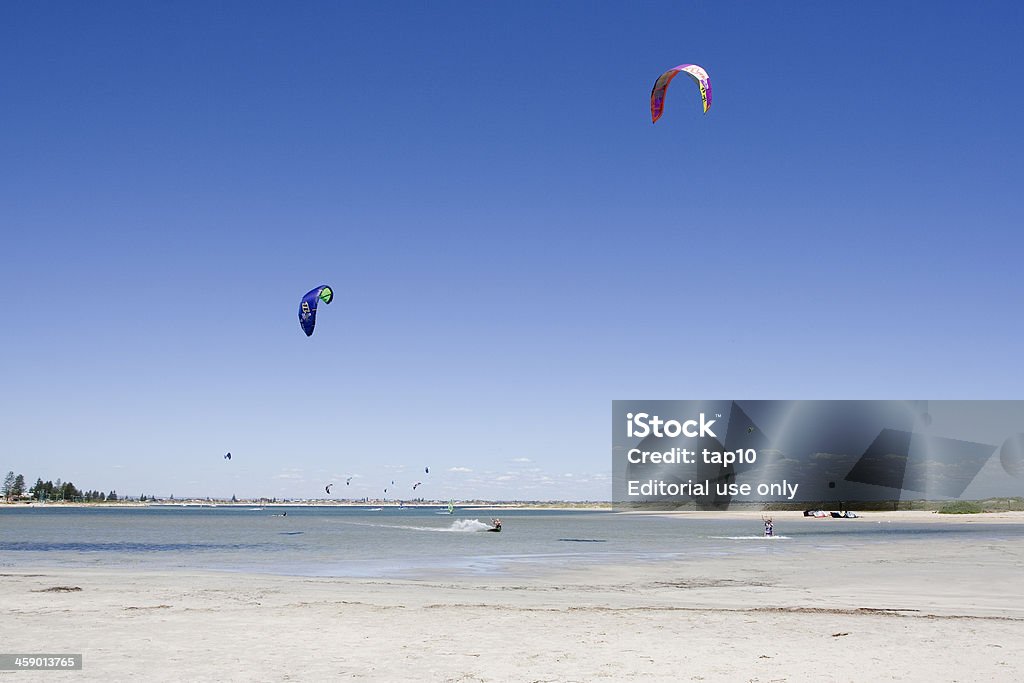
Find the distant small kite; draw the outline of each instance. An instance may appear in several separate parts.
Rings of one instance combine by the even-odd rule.
[[[335,484],[331,483],[330,483],[325,486],[325,490],[328,495],[331,493],[330,488]]]
[[[228,453],[224,455],[224,459],[229,460],[231,460],[232,457],[230,452],[228,452]]]

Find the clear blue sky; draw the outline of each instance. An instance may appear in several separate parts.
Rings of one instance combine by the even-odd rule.
[[[610,401],[627,398],[1022,398],[1022,255],[1024,5],[1013,2],[700,3],[50,2],[0,3],[0,469],[133,495],[317,496],[325,482],[359,474],[345,494],[374,496],[393,479],[403,498],[428,464],[427,497],[593,499],[610,497]],[[662,121],[649,123],[649,90],[661,71],[685,61],[703,65],[713,78],[714,104],[705,117],[691,81],[675,80]],[[296,312],[300,295],[321,282],[337,291],[310,340],[299,329]]]

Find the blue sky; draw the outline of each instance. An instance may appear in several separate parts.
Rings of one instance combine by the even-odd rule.
[[[607,499],[610,495],[610,401],[627,398],[1021,398],[1022,109],[1023,9],[1018,3],[693,3],[7,2],[0,6],[0,469],[133,495],[317,496],[324,483],[354,473],[351,495],[376,495],[393,480],[401,493],[431,467],[424,495],[445,498]],[[715,104],[705,117],[690,81],[676,80],[659,124],[649,123],[649,90],[661,71],[685,61],[702,64],[712,77]],[[298,328],[296,309],[302,293],[322,282],[337,291],[310,340]]]

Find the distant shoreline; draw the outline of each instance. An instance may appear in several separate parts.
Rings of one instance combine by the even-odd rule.
[[[0,509],[8,508],[41,507],[80,508],[179,508],[183,507],[208,508],[236,508],[249,509],[255,507],[338,507],[355,508],[378,507],[396,509],[408,508],[423,509],[447,508],[448,502],[416,503],[399,505],[380,502],[323,501],[233,502],[187,500],[172,502],[140,502],[136,501],[94,502],[74,502],[54,501],[40,502],[34,501],[0,502]],[[548,510],[603,510],[610,511],[614,508],[611,503],[594,502],[578,503],[564,501],[547,503],[539,502],[499,502],[473,501],[464,503],[456,503],[455,507],[460,510],[508,510],[513,509]]]
[[[679,519],[705,520],[722,519],[744,519],[759,520],[764,516],[770,517],[777,523],[826,526],[838,525],[843,526],[858,524],[898,523],[997,524],[1024,524],[1024,511],[998,511],[967,514],[944,514],[928,510],[866,511],[857,511],[857,518],[808,517],[799,511],[766,511],[737,510],[733,511],[623,511],[622,515],[657,516]]]
[[[801,511],[766,511],[742,510],[714,511],[624,510],[614,508],[611,503],[534,502],[526,503],[501,503],[477,501],[472,503],[456,504],[456,509],[462,511],[500,511],[523,510],[572,511],[602,511],[625,515],[664,517],[685,520],[759,519],[766,514],[778,522],[820,525],[842,525],[876,523],[1024,524],[1024,511],[995,511],[966,514],[941,514],[932,510],[858,511],[858,518],[844,519],[805,517]],[[172,503],[108,502],[81,503],[77,502],[24,502],[0,503],[0,509],[49,508],[77,509],[82,508],[125,509],[152,508],[227,508],[248,510],[254,508],[350,508],[431,509],[446,508],[448,503],[420,503],[401,506],[391,504],[373,503],[306,501],[291,501],[271,503],[237,502],[212,502],[184,501]]]

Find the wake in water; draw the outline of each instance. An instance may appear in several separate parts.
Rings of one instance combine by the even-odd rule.
[[[763,536],[765,535],[755,536],[710,536],[709,538],[714,539],[737,540],[765,540],[769,541],[778,539],[781,540],[790,540],[791,537],[781,536],[783,535]]]
[[[454,521],[449,527],[435,527],[391,524],[367,523],[346,521],[342,521],[341,523],[361,526],[434,532],[451,532],[458,533],[487,531],[491,526],[475,519],[471,520],[467,519],[460,519]]]
[[[485,531],[490,528],[490,525],[483,523],[476,519],[471,520],[465,519],[461,519],[453,522],[451,526],[444,531],[461,532],[470,532]]]

